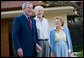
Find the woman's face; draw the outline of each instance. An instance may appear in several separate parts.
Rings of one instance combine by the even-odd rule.
[[[55,22],[55,26],[61,26],[62,24],[60,20],[61,19],[56,19]]]

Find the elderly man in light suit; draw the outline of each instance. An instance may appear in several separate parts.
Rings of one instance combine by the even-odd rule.
[[[50,40],[49,36],[50,38],[49,33],[49,25],[47,19],[43,17],[43,14],[44,10],[42,6],[36,6],[34,9],[36,16],[34,19],[36,20],[36,24],[38,36],[39,44],[42,48],[42,51],[38,53],[37,52],[37,57],[49,57],[49,55],[50,49],[49,48],[50,44]]]

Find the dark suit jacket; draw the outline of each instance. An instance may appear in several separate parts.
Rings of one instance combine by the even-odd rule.
[[[23,50],[23,56],[34,56],[35,55],[34,51],[35,53],[36,45],[36,41],[38,44],[38,38],[36,25],[36,21],[32,18],[30,18],[32,22],[33,30],[33,32],[32,32],[28,21],[25,15],[23,13],[22,15],[15,17],[13,21],[12,35],[12,39],[16,50],[19,48],[22,48]],[[17,53],[16,54],[17,56]]]

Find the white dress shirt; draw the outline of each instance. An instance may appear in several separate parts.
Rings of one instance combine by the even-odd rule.
[[[36,16],[34,19],[36,20],[36,24],[38,36],[38,39],[48,39],[48,40],[50,44],[50,35],[49,26],[48,22],[46,18],[42,18],[42,20],[41,20]]]

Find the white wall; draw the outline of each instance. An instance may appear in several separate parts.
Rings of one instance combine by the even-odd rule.
[[[50,28],[50,31],[53,27],[54,29],[54,18],[55,16],[59,16],[63,17],[64,21],[64,26],[68,27],[67,26],[67,14],[63,13],[55,13],[57,14],[53,13],[54,14],[50,13],[51,14],[48,13],[43,15],[45,16],[44,17],[48,20]]]

